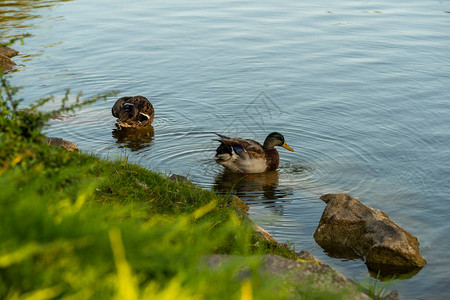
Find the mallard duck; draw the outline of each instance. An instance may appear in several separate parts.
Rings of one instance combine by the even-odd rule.
[[[112,115],[117,118],[116,126],[120,129],[121,128],[141,128],[146,127],[151,125],[154,118],[154,109],[152,105],[149,100],[145,97],[141,96],[136,96],[132,97],[122,97],[117,100],[112,108]]]
[[[262,145],[256,141],[251,139],[231,138],[216,133],[220,138],[221,145],[217,148],[215,157],[214,158],[216,162],[232,172],[239,173],[258,173],[272,171],[276,170],[279,165],[279,156],[278,151],[273,147],[277,146],[281,146],[291,151],[295,151],[286,144],[284,137],[280,133],[274,132],[268,135]]]

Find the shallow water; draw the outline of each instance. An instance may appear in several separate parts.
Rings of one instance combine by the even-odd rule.
[[[33,10],[28,18],[5,18],[15,13],[2,14],[2,38],[26,32],[34,35],[15,47],[21,54],[14,59],[20,66],[12,75],[14,84],[23,86],[22,94],[26,103],[51,94],[61,98],[67,88],[88,96],[115,90],[121,90],[120,96],[143,95],[151,99],[156,111],[154,127],[136,136],[123,136],[115,130],[110,110],[116,98],[94,104],[73,115],[52,122],[47,134],[75,141],[82,150],[110,158],[127,155],[131,161],[161,172],[186,175],[199,186],[227,193],[236,181],[236,176],[225,173],[212,159],[218,145],[212,132],[255,139],[262,142],[268,133],[277,131],[283,134],[295,153],[280,149],[281,165],[277,172],[239,177],[233,191],[251,206],[251,217],[281,242],[289,241],[298,250],[309,250],[315,256],[351,278],[362,279],[369,275],[363,261],[329,257],[315,242],[312,236],[325,206],[319,196],[331,192],[345,192],[387,213],[392,220],[418,238],[421,252],[429,264],[412,278],[394,281],[391,287],[399,290],[403,299],[447,299],[450,279],[449,230],[450,120],[450,16],[448,3],[436,1],[411,1],[407,3],[343,1],[316,1],[310,4],[290,1],[216,1],[212,2],[172,1],[95,1],[79,0]]]

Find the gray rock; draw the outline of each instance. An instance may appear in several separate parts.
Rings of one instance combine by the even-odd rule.
[[[78,148],[76,144],[72,142],[65,140],[61,138],[50,137],[46,137],[46,138],[45,142],[50,145],[56,146],[57,147],[61,147],[69,151],[78,151]]]
[[[320,197],[327,205],[323,213],[319,224],[314,234],[314,238],[319,245],[327,251],[338,249],[347,249],[365,259],[369,269],[375,269],[385,272],[405,273],[424,266],[426,261],[419,252],[419,243],[416,237],[415,237],[391,221],[385,213],[379,210],[365,205],[355,198],[345,194],[328,194]]]
[[[348,293],[346,299],[370,300],[366,294],[360,292],[354,282],[348,279],[328,266],[323,264],[318,264],[313,261],[305,261],[293,260],[274,255],[261,255],[261,264],[258,271],[269,275],[284,282],[292,282],[293,286],[291,292],[295,294],[309,288],[320,290],[320,291],[338,295],[342,293]],[[218,268],[223,264],[231,260],[239,260],[244,261],[248,258],[241,256],[211,255],[206,257],[206,262],[208,267],[214,269]],[[249,277],[251,273],[248,268],[244,268],[236,275],[237,279],[242,280]]]

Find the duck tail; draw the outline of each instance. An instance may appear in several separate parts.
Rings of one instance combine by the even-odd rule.
[[[232,158],[232,151],[233,151],[232,147],[221,140],[217,140],[221,142],[221,144],[216,150],[216,154],[214,158],[217,163],[219,163],[227,161]]]
[[[211,132],[211,133],[216,135],[220,137],[222,139],[229,139],[229,137],[222,135],[216,132]]]

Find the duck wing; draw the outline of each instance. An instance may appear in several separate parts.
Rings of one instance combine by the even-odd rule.
[[[127,100],[126,102],[132,104],[136,106],[136,107],[139,111],[148,109],[149,107],[150,102],[149,101],[146,97],[142,96],[136,96],[132,97],[123,97],[128,99]]]
[[[137,108],[139,121],[142,122],[146,121],[151,123],[153,121],[154,115],[154,110],[153,106],[149,100],[145,97],[141,96],[136,96],[131,98],[128,103],[134,104],[136,108]]]
[[[248,139],[236,138],[232,138],[215,133],[221,138],[219,141],[233,148],[235,152],[239,155],[244,158],[261,159],[265,159],[265,153],[263,148],[261,144],[254,140]]]

